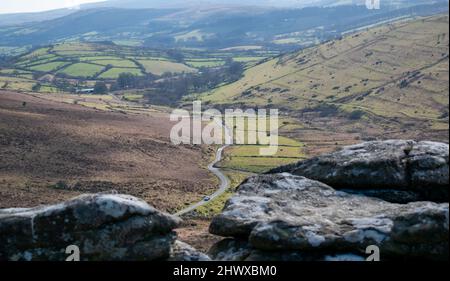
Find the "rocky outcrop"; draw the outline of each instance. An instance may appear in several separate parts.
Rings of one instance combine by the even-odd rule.
[[[448,260],[449,216],[448,191],[448,145],[440,143],[405,141],[372,142],[346,147],[340,151],[276,169],[270,173],[249,178],[238,188],[237,192],[226,204],[222,213],[213,219],[210,226],[210,232],[227,238],[212,247],[209,253],[213,260],[240,261],[268,261],[365,260],[367,246],[376,246],[383,260],[425,259],[432,260]],[[62,261],[69,257],[65,250],[70,246],[76,246],[79,250],[81,260],[136,260],[207,261],[211,258],[177,239],[174,229],[180,224],[180,219],[156,210],[143,201],[127,195],[107,194],[90,194],[60,204],[27,209],[0,209],[0,260],[39,260]]]
[[[186,259],[200,254],[190,247],[188,251],[173,250],[181,248],[176,241],[176,234],[172,231],[181,221],[177,218],[158,211],[143,201],[131,196],[112,194],[97,194],[93,195],[84,195],[57,205],[40,207],[29,209],[10,209],[0,210],[0,260],[37,260],[64,261],[68,256],[66,252],[67,247],[73,245],[79,248],[81,260],[89,261],[102,260],[147,260]],[[189,255],[184,258],[183,254]]]
[[[360,193],[364,193],[391,201],[402,203],[421,200],[427,200],[443,202],[448,202],[449,166],[449,144],[433,142],[419,142],[408,140],[390,140],[369,142],[345,147],[340,151],[320,156],[304,161],[272,170],[268,174],[287,172],[322,182],[338,189],[356,190]],[[398,196],[392,196],[392,190],[398,192]]]
[[[228,201],[222,213],[214,218],[210,226],[210,232],[217,235],[234,238],[220,242],[211,249],[210,253],[213,259],[224,260],[364,260],[366,248],[371,245],[378,245],[383,259],[448,259],[449,211],[448,203],[439,204],[430,202],[414,202],[406,204],[395,204],[371,197],[338,191],[323,183],[287,173],[262,175],[250,178],[239,187],[236,195]]]
[[[194,248],[191,246],[183,242],[179,241],[175,241],[175,242],[172,248],[170,257],[167,261],[177,261],[181,262],[190,261],[211,261],[210,257],[205,254],[198,251]]]

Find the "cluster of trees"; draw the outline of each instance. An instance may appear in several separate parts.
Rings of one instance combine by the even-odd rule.
[[[112,90],[135,89],[147,89],[145,95],[148,101],[153,104],[166,105],[174,106],[180,101],[182,97],[191,93],[207,91],[212,89],[221,84],[234,82],[242,77],[244,70],[244,65],[229,59],[223,67],[217,68],[202,68],[198,73],[189,73],[175,74],[167,73],[161,76],[148,75],[146,76],[137,76],[130,73],[124,73],[120,74],[116,82],[111,88]]]
[[[159,76],[151,74],[143,75],[135,75],[131,73],[121,73],[114,83],[109,85],[103,81],[97,81],[93,89],[93,94],[105,94],[109,91],[125,90],[130,89],[146,89],[145,95],[148,101],[154,104],[175,105],[186,95],[197,92],[201,92],[210,90],[221,84],[234,82],[242,77],[244,70],[244,64],[233,61],[230,57],[223,66],[215,68],[209,68],[205,67],[194,73],[166,73]],[[81,87],[78,83],[74,84],[72,80],[67,77],[63,74],[59,74],[48,82],[62,91],[76,93]],[[42,78],[48,73],[42,72],[33,72],[33,78],[38,81],[33,87],[33,91],[38,92],[42,86]],[[184,62],[184,54],[176,50],[168,50],[167,55],[177,62]],[[78,78],[79,83],[87,79]],[[108,66],[105,68],[112,68],[112,66]],[[2,61],[0,57],[0,64]]]
[[[114,83],[111,87],[112,92],[113,91],[117,90],[132,89],[144,89],[150,87],[152,87],[154,83],[159,77],[151,74],[148,74],[144,76],[140,76],[134,75],[131,73],[121,73]]]
[[[66,80],[64,79],[55,79],[52,83],[54,86],[63,91],[68,92],[75,93],[76,91],[76,87]]]
[[[35,84],[32,86],[32,91],[35,92],[39,92],[42,86],[39,82]]]
[[[6,66],[4,67],[8,66],[8,65],[10,62],[11,58],[7,56],[1,55],[0,56],[0,66]]]
[[[108,92],[108,88],[105,82],[99,81],[100,82],[96,82],[94,88],[94,94],[106,94]]]
[[[179,63],[184,63],[185,58],[183,53],[176,50],[171,49],[166,52],[168,56],[174,60],[175,61]]]

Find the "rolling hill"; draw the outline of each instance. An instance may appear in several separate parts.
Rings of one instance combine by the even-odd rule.
[[[101,97],[66,95],[30,95],[0,90],[0,156],[2,160],[0,164],[0,208],[23,206],[31,206],[46,203],[52,203],[85,193],[92,193],[115,190],[122,193],[134,194],[152,202],[160,208],[172,212],[214,191],[215,180],[204,167],[210,159],[205,154],[206,148],[177,147],[171,144],[169,137],[171,128],[174,123],[170,123],[168,113],[142,107],[131,107],[106,95]],[[107,103],[108,111],[101,103]]]
[[[79,87],[92,87],[96,81],[102,81],[110,84],[114,82],[121,73],[129,73],[142,77],[147,77],[149,81],[164,74],[199,73],[203,69],[221,68],[231,59],[247,65],[253,65],[262,60],[272,57],[277,53],[260,50],[223,50],[208,52],[200,52],[193,50],[165,50],[119,46],[108,43],[94,43],[68,42],[66,43],[39,47],[19,56],[0,64],[0,88],[6,90],[45,92],[59,92],[69,91],[66,86],[71,85]],[[37,85],[41,86],[37,88],[33,88]]]
[[[320,128],[324,132],[343,132],[347,134],[358,132],[357,138],[382,137],[382,138],[403,136],[436,139],[448,141],[449,69],[449,18],[448,14],[406,21],[402,21],[348,34],[341,39],[330,41],[324,44],[270,60],[248,69],[242,79],[234,83],[223,86],[200,96],[206,102],[212,105],[231,106],[258,106],[280,108],[284,113],[297,118],[299,122],[312,128]]]
[[[250,8],[239,5],[220,5],[214,4],[197,6],[175,5],[163,5],[155,6],[132,3],[125,7],[126,1],[119,1],[120,5],[112,5],[116,2],[107,2],[85,7],[78,11],[61,10],[42,14],[29,14],[19,17],[12,15],[0,15],[0,47],[21,47],[29,45],[43,45],[66,41],[80,40],[92,42],[105,41],[112,41],[118,44],[141,46],[156,48],[197,48],[218,49],[249,45],[284,51],[312,45],[322,41],[340,36],[342,32],[388,20],[416,15],[428,15],[448,11],[448,4],[447,0],[427,1],[417,0],[410,3],[402,2],[397,5],[384,5],[378,10],[369,10],[363,5],[343,5],[323,7],[287,8],[275,8],[262,5]],[[33,22],[22,22],[28,19]],[[12,23],[5,26],[5,22]]]
[[[150,0],[110,0],[101,2],[81,5],[81,8],[109,7],[124,8],[134,8],[138,9],[147,8],[169,8],[178,7],[178,8],[206,6],[249,6],[272,7],[286,7],[291,8],[310,7],[314,6],[319,7],[323,7],[347,5],[350,3],[357,5],[365,5],[365,0],[285,0],[246,0],[245,2],[240,0]],[[441,1],[439,0],[392,0],[382,5],[410,6],[414,5]]]

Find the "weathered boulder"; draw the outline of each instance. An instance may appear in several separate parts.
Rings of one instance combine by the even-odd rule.
[[[371,197],[338,191],[323,183],[287,173],[282,174],[262,175],[250,178],[239,187],[236,195],[227,202],[222,213],[214,218],[210,226],[211,233],[225,237],[233,237],[233,246],[218,245],[210,251],[213,259],[261,260],[268,258],[291,260],[322,260],[364,256],[367,246],[375,245],[380,248],[382,256],[386,259],[448,259],[449,211],[448,203],[440,204],[429,202],[416,202],[405,204],[395,204]]]
[[[269,251],[259,250],[251,246],[249,242],[245,240],[235,239],[225,239],[215,244],[208,252],[209,256],[213,257],[217,261],[255,261],[259,262],[263,261],[266,262],[289,261],[362,261],[366,260],[366,256],[349,253],[345,254],[327,255],[322,252],[307,252],[295,250]]]
[[[64,261],[67,257],[66,248],[71,245],[79,247],[81,260],[163,260],[169,258],[175,245],[176,234],[172,231],[179,224],[180,220],[173,216],[160,212],[141,200],[127,195],[107,194],[96,194],[94,195],[83,195],[72,200],[57,205],[40,207],[28,209],[10,209],[0,210],[0,260],[45,260]]]
[[[175,241],[171,250],[170,259],[169,257],[168,261],[176,261],[180,262],[189,261],[211,261],[210,257],[209,256],[205,254],[200,252],[191,246],[183,242],[179,241]]]
[[[444,143],[430,142],[426,141],[420,142],[408,140],[389,140],[387,141],[373,141],[345,147],[339,151],[278,168],[268,172],[269,174],[286,172],[316,180],[327,184],[337,189],[373,190],[371,194],[387,200],[402,203],[406,201],[403,196],[393,197],[391,192],[376,192],[385,189],[409,191],[406,195],[411,201],[426,200],[448,202],[449,166],[449,145]]]
[[[239,239],[225,239],[213,245],[208,254],[217,261],[313,261],[311,254],[307,255],[298,251],[265,251],[259,250],[251,246],[251,245],[248,241]]]

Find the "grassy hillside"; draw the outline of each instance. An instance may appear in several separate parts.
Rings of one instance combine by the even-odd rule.
[[[234,83],[223,86],[200,96],[204,101],[214,104],[221,104],[267,106],[284,109],[304,121],[307,115],[316,114],[316,119],[308,119],[314,127],[314,121],[324,117],[342,117],[349,121],[373,124],[378,127],[384,126],[384,132],[394,129],[403,130],[417,129],[432,131],[447,131],[448,140],[449,68],[449,14],[394,23],[346,35],[342,39],[336,40],[292,54],[287,55],[265,62],[247,70],[244,78]],[[347,131],[359,128],[347,127]],[[383,131],[377,130],[381,135]],[[336,127],[331,128],[336,131]]]

